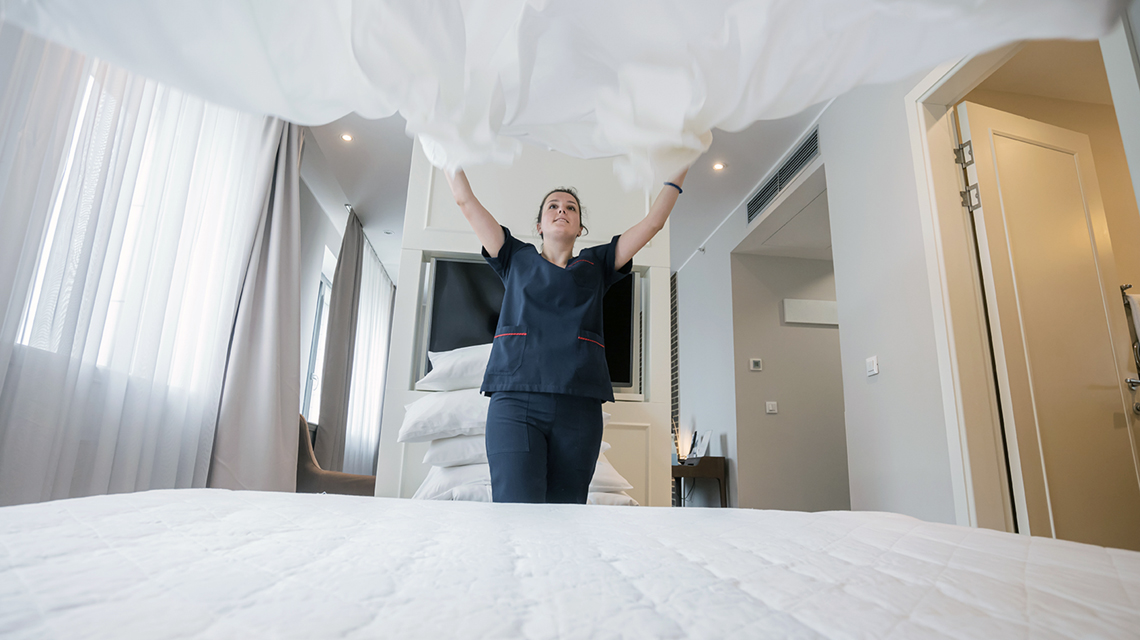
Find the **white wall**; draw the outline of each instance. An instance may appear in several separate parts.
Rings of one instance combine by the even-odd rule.
[[[738,208],[705,244],[703,252],[696,253],[677,273],[680,413],[678,422],[690,431],[711,432],[713,436],[708,455],[727,457],[728,466],[728,499],[730,507],[739,505],[737,477],[737,423],[735,391],[733,332],[732,328],[733,314],[730,253],[745,235],[746,218]],[[692,504],[711,504],[709,488],[705,487],[701,493],[695,495]]]
[[[1140,186],[1140,41],[1140,0],[1133,0],[1128,9],[1126,16],[1113,32],[1101,39],[1101,50],[1112,94],[1124,147],[1126,151],[1133,183]]]
[[[955,523],[955,510],[935,343],[934,328],[912,158],[903,97],[919,81],[917,77],[896,84],[860,87],[836,100],[820,119],[820,144],[826,172],[839,314],[851,505],[852,509],[898,512],[930,521]],[[865,358],[875,355],[879,358],[880,374],[871,378],[865,375]]]
[[[731,254],[737,424],[737,503],[739,507],[810,511],[850,509],[839,332],[835,325],[790,325],[783,319],[783,299],[835,300],[835,278],[831,261],[743,254]],[[753,357],[763,358],[762,371],[751,371],[748,362]],[[766,401],[777,401],[778,414],[766,414]]]
[[[920,80],[916,77],[898,83],[858,88],[833,102],[819,119],[821,160],[826,176],[837,300],[851,509],[900,512],[930,521],[955,523],[955,512],[924,249],[903,96]],[[748,231],[742,210],[732,212],[718,232],[678,272],[681,423],[719,433],[726,445],[722,453],[730,458],[730,503],[739,505],[739,443],[732,329],[731,252]],[[865,374],[865,358],[878,355],[881,374],[868,378]]]
[[[457,254],[477,257],[481,246],[451,196],[444,175],[430,166],[417,143],[413,153],[406,209],[378,465],[376,495],[411,497],[429,469],[421,461],[427,445],[423,443],[404,445],[395,441],[404,413],[404,406],[424,395],[413,390],[417,335],[422,299],[420,282],[424,264],[432,255]],[[644,217],[648,201],[645,192],[623,192],[613,173],[611,160],[583,161],[528,146],[512,167],[486,166],[468,168],[467,174],[480,201],[520,239],[538,244],[533,222],[544,194],[556,186],[574,186],[580,191],[590,234],[578,242],[577,249],[607,242]],[[614,447],[606,456],[635,487],[631,495],[650,505],[668,505],[671,501],[669,406],[669,233],[668,226],[634,258],[635,268],[645,267],[650,310],[645,402],[608,403],[603,409],[613,415],[604,437]]]
[[[327,246],[334,256],[338,255],[342,237],[303,180],[300,186],[300,232],[301,236],[300,257],[300,302],[301,306],[300,363],[300,375],[302,394],[302,402],[308,371],[314,326],[317,298],[325,249]]]
[[[723,221],[703,245],[703,251],[697,251],[677,271],[680,410],[679,421],[683,430],[713,433],[709,455],[726,457],[728,465],[728,500],[730,506],[745,506],[738,489],[740,476],[735,366],[736,358],[733,331],[734,309],[731,254],[742,240],[772,223],[781,226],[806,205],[797,189],[809,181],[816,181],[822,169],[818,160],[807,167],[770,206],[763,215],[748,223],[745,201],[730,213],[708,211],[706,215]],[[720,504],[714,483],[706,482],[697,486],[687,504],[706,506]],[[756,169],[757,187],[768,174],[762,169]],[[805,130],[793,138],[797,143],[815,124],[808,123]],[[822,186],[804,189],[818,195],[822,190]],[[748,167],[737,168],[748,172]]]

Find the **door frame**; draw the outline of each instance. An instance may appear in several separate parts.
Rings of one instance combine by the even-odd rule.
[[[962,169],[953,162],[958,135],[952,113],[954,106],[1023,47],[1020,43],[939,66],[917,83],[904,99],[910,137],[935,333],[935,343],[957,524],[1008,531],[1028,531],[1024,513],[1015,513],[1015,505],[1026,503],[1021,479],[1010,472],[1004,445],[995,371],[973,232],[959,193],[965,188]],[[1140,68],[1134,31],[1126,19],[1100,41],[1107,67],[1136,69],[1135,76],[1109,72],[1118,121],[1140,122],[1140,88]],[[1140,175],[1140,136],[1124,143],[1134,184]]]

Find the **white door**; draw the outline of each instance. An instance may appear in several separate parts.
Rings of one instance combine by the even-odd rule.
[[[1123,548],[1140,549],[1140,476],[1137,456],[1133,392],[1124,382],[1135,370],[1114,261],[1088,137],[1081,134],[970,103],[962,103],[957,109],[961,138],[972,147],[973,162],[966,165],[990,328],[1019,532]]]

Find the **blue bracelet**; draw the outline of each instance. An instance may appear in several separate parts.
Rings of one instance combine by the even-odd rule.
[[[673,187],[678,190],[679,194],[683,194],[683,191],[680,186],[672,182],[664,182],[664,185]]]

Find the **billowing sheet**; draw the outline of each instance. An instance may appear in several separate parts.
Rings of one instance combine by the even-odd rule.
[[[432,0],[197,0],[191,3],[145,0],[0,0],[0,17],[39,34],[227,105],[307,124],[323,124],[354,111],[369,119],[400,113],[437,166],[451,167],[491,161],[511,163],[523,139],[582,158],[621,155],[616,171],[628,186],[641,185],[686,165],[709,145],[713,128],[737,131],[758,120],[788,116],[860,84],[900,79],[957,56],[1020,39],[1060,37],[1095,38],[1107,32],[1126,0]]]
[[[1135,637],[1140,627],[1140,553],[924,522],[904,516],[856,512],[806,513],[727,509],[614,508],[571,505],[516,505],[190,489],[96,497],[0,508],[0,636],[5,638],[76,637],[143,638],[506,638],[994,638]]]

